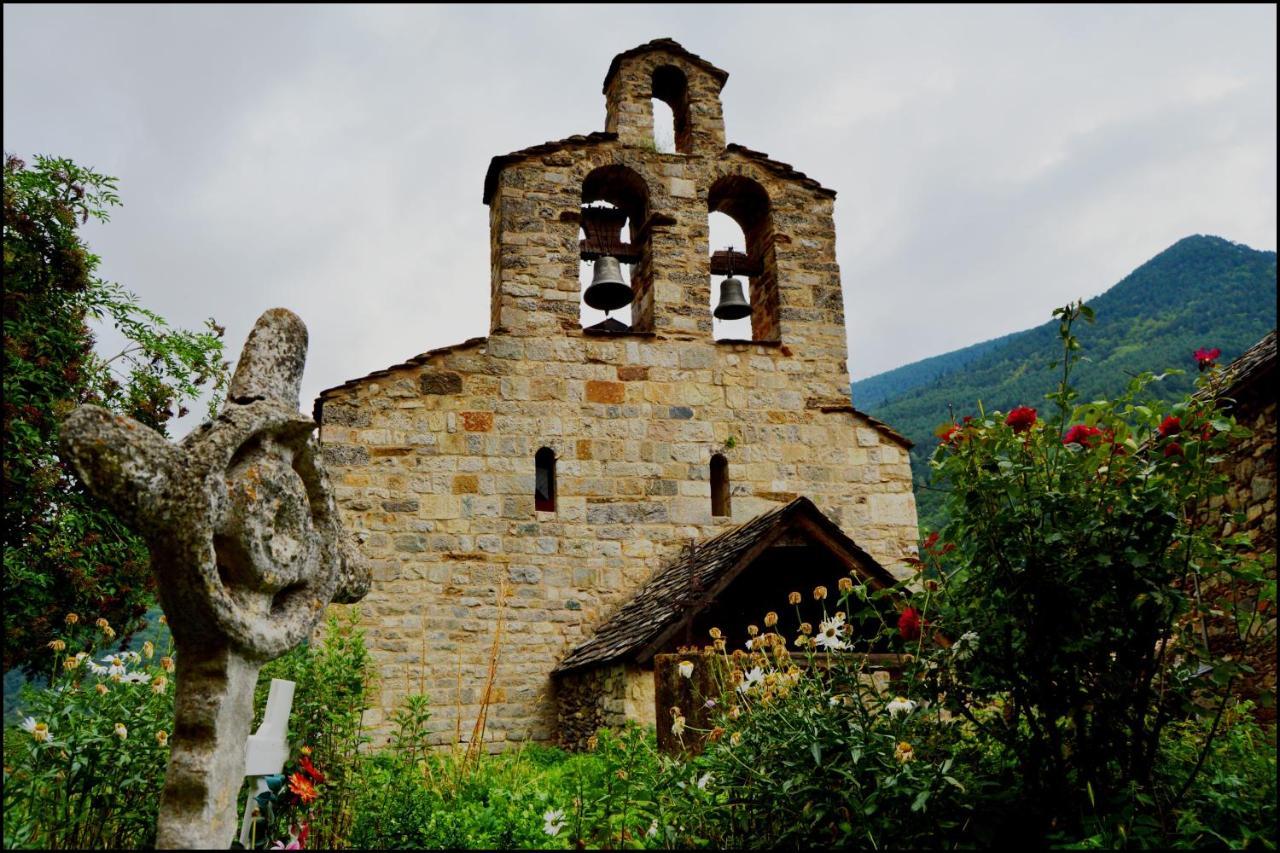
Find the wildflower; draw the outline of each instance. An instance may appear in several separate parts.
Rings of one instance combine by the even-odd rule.
[[[802,635],[807,635],[811,634],[813,629],[811,624],[807,622],[802,622],[799,627],[799,630]]]
[[[270,849],[275,850],[293,850],[302,849],[301,844],[297,836],[291,833],[287,843],[283,840],[278,840],[273,843]]]
[[[819,631],[814,640],[814,646],[834,651],[845,648],[845,643],[839,636],[845,624],[844,613],[837,613],[835,617],[822,621],[819,626]]]
[[[113,678],[117,678],[124,683],[147,683],[152,678],[149,674],[141,672],[128,673],[122,676],[113,676]]]
[[[165,730],[158,730],[155,735],[157,741],[160,747],[164,747],[167,745],[168,735]]]
[[[69,625],[73,625],[78,623],[80,617],[74,612],[68,612],[64,618],[65,624]]]
[[[658,832],[658,822],[656,818],[654,818],[645,833],[646,837],[653,838],[657,836]]]
[[[128,733],[128,729],[123,723],[117,722],[114,726],[114,734],[122,740],[127,739]]]
[[[1158,432],[1161,437],[1167,437],[1181,433],[1181,426],[1180,417],[1176,416],[1168,416],[1162,422],[1158,428]]]
[[[289,790],[298,797],[303,804],[307,804],[317,799],[319,794],[313,783],[300,772],[295,772],[289,776]]]
[[[756,625],[752,624],[747,626],[747,630],[750,637],[756,637],[759,633],[759,629]]]
[[[324,774],[315,767],[310,757],[306,755],[301,755],[299,759],[299,767],[317,784],[323,784],[326,780]]]
[[[740,706],[735,705],[730,707],[728,714],[729,718],[734,721],[738,720],[741,714]]]
[[[142,657],[138,652],[131,650],[124,652],[122,656],[127,662],[135,665],[141,663]]]
[[[719,638],[714,640],[713,647],[716,652],[721,652],[723,653],[726,649],[726,642],[723,638]]]
[[[96,675],[119,676],[123,676],[127,670],[121,657],[117,655],[113,655],[102,658],[100,662],[106,666],[101,666],[90,661],[88,665],[91,671]]]
[[[729,742],[731,747],[736,747],[740,745],[742,740],[742,736],[740,732],[734,731],[730,736]]]
[[[615,776],[621,781],[625,781],[628,779],[628,775],[627,771],[623,768],[618,768],[615,772]]]
[[[708,698],[704,703],[704,708],[709,709],[713,709],[717,705],[717,701],[713,698]]]
[[[762,669],[757,666],[748,671],[744,674],[743,679],[738,686],[739,691],[745,692],[758,684],[764,680],[764,673]]]
[[[1199,369],[1203,371],[1215,365],[1217,359],[1221,354],[1220,348],[1201,348],[1196,350],[1193,356],[1197,361]]]
[[[309,745],[305,745],[300,748],[299,753],[304,756],[308,756],[312,755],[313,750]]]
[[[709,634],[713,640],[720,639],[723,637],[721,630],[717,627],[713,627],[709,629]]]
[[[116,635],[116,631],[109,625],[102,629],[104,636],[109,640],[114,639]]]
[[[898,627],[900,635],[906,640],[911,641],[919,639],[921,628],[919,613],[913,607],[907,607],[901,614],[898,621]]]
[[[825,586],[817,586],[813,592],[813,598],[816,600],[824,600],[827,596],[827,590]]]
[[[96,691],[100,695],[104,695],[110,691],[106,684],[100,682],[94,686]]]
[[[1070,428],[1064,436],[1062,440],[1064,445],[1072,444],[1076,444],[1084,448],[1093,447],[1097,436],[1102,432],[1099,428],[1082,424],[1078,424]]]
[[[161,658],[161,667],[167,672],[174,672],[174,662],[172,657],[165,656]]]
[[[681,716],[675,716],[671,728],[672,733],[677,737],[681,738],[685,729],[685,717]]]
[[[708,771],[696,780],[696,787],[701,790],[704,790],[712,778],[712,774]]]
[[[886,709],[892,717],[896,717],[902,714],[910,714],[915,708],[917,703],[902,696],[898,696],[886,705]]]
[[[544,823],[543,832],[549,836],[556,836],[563,829],[564,823],[564,814],[563,810],[553,809],[548,811],[543,815]]]
[[[708,741],[715,742],[721,738],[725,732],[725,728],[718,726],[714,726],[712,730],[708,734]]]
[[[847,577],[841,577],[838,582],[838,587],[839,591],[842,595],[846,595],[853,591],[853,582],[851,578]]]
[[[66,671],[71,671],[79,667],[81,660],[81,658],[77,656],[70,656],[63,660],[62,666]]]
[[[958,660],[964,660],[970,658],[978,642],[979,637],[977,633],[973,631],[969,631],[960,636],[951,648],[952,655]]]
[[[159,624],[167,626],[168,625],[167,618],[163,613],[159,618]]]
[[[1183,456],[1184,454],[1182,447],[1176,442],[1171,442],[1164,447],[1163,455],[1166,457],[1179,456]]]
[[[110,626],[108,621],[104,618],[100,617],[95,622],[95,626],[100,629],[105,629]]]
[[[690,661],[685,660],[680,662],[678,666],[679,674],[683,677],[687,679],[691,678],[694,670],[694,664]]]
[[[802,597],[800,593],[796,591],[792,591],[794,592],[789,593],[788,599],[788,603],[792,605],[798,605],[802,602]]]
[[[895,759],[904,764],[914,759],[914,751],[911,745],[904,741],[898,743],[895,749]]]
[[[56,639],[48,642],[48,647],[55,652],[61,652],[65,650],[66,644],[62,639]]]
[[[960,425],[955,423],[947,423],[940,426],[936,429],[934,434],[938,437],[941,444],[948,445],[955,445],[962,434],[962,430]]]
[[[1024,406],[1014,408],[1006,419],[1005,424],[1011,427],[1015,433],[1020,433],[1028,431],[1036,423],[1036,409]]]
[[[154,644],[149,640],[144,642],[142,654],[145,658],[149,660],[153,657],[155,650]]]
[[[923,544],[924,550],[930,550],[935,546],[939,538],[939,533],[935,531],[929,534]]]
[[[21,728],[29,733],[38,744],[49,740],[51,736],[47,723],[38,722],[32,717],[29,716],[24,718],[21,724]]]
[[[152,692],[158,695],[164,693],[167,687],[167,678],[160,676],[151,683],[151,688]]]

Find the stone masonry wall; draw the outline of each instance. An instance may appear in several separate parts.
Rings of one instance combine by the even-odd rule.
[[[433,702],[437,742],[451,742],[459,712],[466,733],[479,710],[501,583],[509,585],[505,632],[487,735],[496,750],[509,740],[552,740],[557,723],[550,672],[562,657],[689,541],[711,536],[803,493],[885,566],[904,575],[918,536],[907,452],[900,439],[848,408],[845,330],[832,212],[834,193],[784,166],[742,149],[706,149],[719,119],[718,84],[706,70],[677,52],[652,51],[625,59],[611,81],[609,115],[640,117],[649,109],[647,83],[656,64],[674,64],[688,75],[695,145],[693,154],[659,154],[613,117],[621,138],[584,137],[502,166],[489,199],[491,210],[493,325],[491,335],[325,391],[318,406],[327,461],[344,523],[363,537],[362,549],[374,566],[373,588],[361,606],[369,643],[382,669],[381,706],[367,718],[377,726],[421,677]],[[578,227],[582,182],[592,169],[618,163],[633,169],[648,184],[655,328],[649,334],[593,335],[579,328]],[[707,193],[723,175],[742,175],[761,185],[770,200],[779,307],[777,342],[717,344],[711,333]],[[557,454],[557,511],[534,509],[534,454],[545,445]],[[712,517],[708,461],[717,451],[729,460],[733,516]]]

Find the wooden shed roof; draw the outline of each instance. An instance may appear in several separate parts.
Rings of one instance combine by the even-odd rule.
[[[895,578],[826,516],[807,498],[802,496],[699,544],[658,571],[631,599],[620,607],[590,638],[572,651],[553,671],[558,674],[623,659],[639,662],[648,662],[685,623],[710,603],[750,564],[785,533],[799,530],[813,543],[826,548],[875,587],[893,586]]]

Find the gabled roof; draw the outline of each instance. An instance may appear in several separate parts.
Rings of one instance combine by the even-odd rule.
[[[807,498],[802,496],[703,542],[659,570],[631,599],[620,607],[588,640],[576,647],[553,671],[563,673],[624,658],[640,662],[648,661],[683,624],[717,597],[747,567],[785,533],[799,527],[816,544],[822,545],[859,571],[866,581],[877,587],[893,586],[895,578],[830,520]]]
[[[1220,395],[1230,398],[1235,397],[1275,370],[1277,359],[1277,332],[1273,329],[1257,343],[1224,368]],[[1195,396],[1203,399],[1213,394],[1213,389],[1206,387],[1197,392]]]
[[[405,362],[349,380],[339,385],[328,388],[319,392],[313,404],[313,416],[318,423],[321,418],[321,409],[326,396],[334,392],[353,389],[369,381],[387,376],[397,370],[425,365],[431,357],[484,344],[488,341],[488,336],[471,338],[461,343],[432,349],[412,357]]]
[[[491,160],[485,176],[482,200],[487,206],[491,201],[497,189],[498,177],[506,166],[533,157],[554,153],[570,148],[592,146],[617,139],[617,134],[613,132],[597,131],[585,135],[579,134],[559,140],[550,141],[503,155],[495,156]]]
[[[664,37],[656,39],[616,55],[613,59],[607,72],[602,88],[603,93],[607,95],[609,86],[614,76],[618,71],[623,60],[651,52],[663,51],[677,55],[709,73],[718,83],[719,87],[723,88],[729,74],[701,57],[692,53],[671,38]]]
[[[766,153],[753,150],[735,143],[728,143],[725,149],[725,153],[736,153],[756,162],[779,177],[790,180],[808,188],[817,193],[834,199],[837,194],[835,190],[825,187],[815,180],[786,163],[772,159]]]

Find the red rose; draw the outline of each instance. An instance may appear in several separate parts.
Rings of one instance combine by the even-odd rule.
[[[942,444],[952,444],[960,431],[961,427],[957,424],[945,424],[937,429],[934,433],[939,439]]]
[[[904,639],[910,641],[919,639],[921,624],[918,612],[913,607],[907,607],[901,614],[898,621],[898,628],[899,632]]]
[[[1071,427],[1063,438],[1064,445],[1075,443],[1083,447],[1093,447],[1095,438],[1103,432],[1096,427],[1081,424]]]
[[[1169,416],[1164,419],[1158,429],[1160,437],[1168,437],[1180,433],[1181,429],[1180,418],[1176,416]]]
[[[1183,450],[1177,442],[1171,442],[1164,447],[1164,456],[1168,457],[1175,456],[1184,456]]]
[[[325,777],[313,764],[309,756],[303,755],[299,760],[299,765],[304,772],[316,783],[325,783]]]
[[[1214,365],[1221,352],[1219,348],[1201,348],[1195,351],[1194,356],[1198,364],[1199,369],[1203,371]]]
[[[1020,433],[1025,432],[1031,428],[1036,421],[1036,409],[1028,407],[1021,406],[1012,410],[1006,419],[1005,423],[1012,428],[1015,433]]]
[[[923,544],[923,547],[927,550],[931,549],[937,542],[939,538],[939,534],[935,531],[930,533]]]

